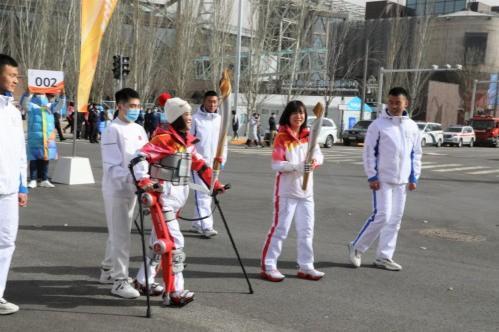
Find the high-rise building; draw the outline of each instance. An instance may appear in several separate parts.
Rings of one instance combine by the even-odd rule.
[[[406,5],[410,9],[414,10],[417,16],[430,15],[439,15],[452,13],[464,10],[466,10],[469,0],[407,0]]]

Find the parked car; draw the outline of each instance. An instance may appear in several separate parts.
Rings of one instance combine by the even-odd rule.
[[[356,123],[351,129],[344,130],[343,133],[343,137],[342,135],[344,145],[348,146],[352,144],[363,143],[365,138],[366,133],[369,126],[373,121],[371,120],[361,120]]]
[[[462,147],[464,145],[468,145],[469,147],[473,147],[476,140],[476,137],[473,128],[470,126],[461,126],[457,125],[455,126],[451,126],[444,131],[444,145],[454,145],[458,147]]]
[[[332,119],[328,118],[323,118],[322,123],[321,129],[319,134],[318,143],[322,145],[325,148],[331,148],[338,140],[338,132],[337,127],[335,123]],[[315,116],[308,116],[307,126],[310,127],[316,118]]]
[[[423,135],[421,143],[422,146],[432,145],[437,147],[441,147],[444,141],[442,125],[438,123],[426,122],[417,122],[419,130],[423,132]]]

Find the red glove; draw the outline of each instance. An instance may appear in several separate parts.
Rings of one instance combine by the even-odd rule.
[[[152,191],[152,190],[154,186],[154,182],[149,178],[144,178],[138,181],[138,186],[145,191]]]
[[[218,181],[217,180],[214,186],[214,192],[220,194],[224,193],[226,190],[225,185],[222,184]]]
[[[216,161],[221,164],[223,164],[223,158],[221,157],[216,157],[215,156],[214,161]]]

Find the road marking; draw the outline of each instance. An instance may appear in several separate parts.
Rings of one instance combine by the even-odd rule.
[[[423,152],[423,155],[439,156],[447,156],[448,154],[439,153],[435,152]]]
[[[487,168],[489,167],[479,166],[472,166],[468,167],[460,167],[456,168],[444,169],[433,170],[433,171],[438,172],[448,172],[463,171],[467,170],[482,169]]]
[[[362,161],[360,162],[353,162],[350,164],[358,165],[362,165],[365,163]]]
[[[489,170],[485,170],[473,172],[466,173],[468,174],[473,175],[492,174],[495,173],[499,173],[499,169],[490,169]]]
[[[420,168],[425,169],[429,169],[443,167],[453,167],[462,166],[462,164],[442,164],[438,165],[433,165],[423,166]]]
[[[355,159],[328,159],[328,161],[333,162],[346,162],[355,161]]]

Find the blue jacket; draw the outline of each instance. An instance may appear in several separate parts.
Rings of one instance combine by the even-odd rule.
[[[52,160],[57,159],[58,155],[57,153],[55,125],[53,113],[48,110],[46,106],[40,106],[34,103],[29,103],[27,116],[28,122],[28,143],[27,154],[29,160]]]

